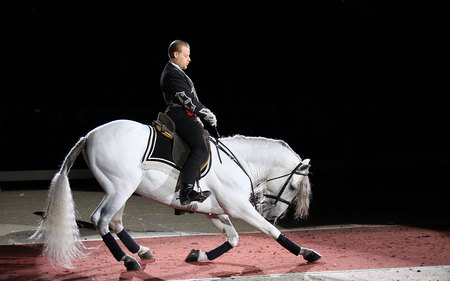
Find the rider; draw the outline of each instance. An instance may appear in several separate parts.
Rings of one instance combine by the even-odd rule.
[[[196,178],[198,177],[202,162],[206,159],[208,151],[203,132],[203,125],[199,117],[200,117],[215,127],[217,124],[216,116],[200,102],[196,93],[193,82],[184,72],[190,62],[190,47],[187,42],[180,40],[175,40],[170,44],[168,49],[169,61],[165,66],[160,79],[160,86],[167,106],[166,113],[171,117],[175,124],[177,132],[191,149],[190,153],[181,172],[179,182],[181,184],[180,189],[179,198],[182,205],[186,205],[194,201],[202,201],[210,195],[209,191],[198,192],[193,190]]]

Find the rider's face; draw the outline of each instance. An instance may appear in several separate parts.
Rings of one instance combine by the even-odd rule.
[[[173,62],[179,66],[180,66],[181,69],[185,70],[190,62],[191,61],[190,56],[190,48],[183,46],[182,46],[180,52],[174,52],[174,57]]]

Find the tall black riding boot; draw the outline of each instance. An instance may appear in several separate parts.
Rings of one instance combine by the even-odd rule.
[[[179,199],[181,203],[181,205],[187,205],[191,203],[193,201],[197,201],[201,203],[209,197],[211,193],[210,191],[206,191],[198,192],[194,190],[193,191],[194,185],[195,184],[183,184],[182,182],[179,194]]]

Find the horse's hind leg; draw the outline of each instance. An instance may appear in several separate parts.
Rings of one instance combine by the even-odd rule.
[[[193,249],[188,256],[185,261],[188,262],[195,262],[207,260],[213,260],[222,255],[237,245],[239,236],[227,215],[207,215],[208,219],[212,222],[215,227],[227,237],[227,241],[221,245],[214,249],[205,253],[200,250]]]
[[[113,217],[124,205],[127,200],[131,195],[132,191],[126,192],[119,192],[112,194],[114,195],[109,194],[105,195],[105,196],[100,204],[91,216],[91,220],[96,227],[98,232],[101,236],[104,242],[117,261],[124,261],[124,264],[128,270],[138,270],[142,269],[139,263],[132,257],[124,253],[115,239],[110,232],[108,227],[110,222]]]
[[[144,260],[152,260],[155,258],[153,254],[149,248],[139,245],[135,241],[123,227],[122,219],[125,205],[114,215],[109,224],[110,229],[117,235],[130,252],[134,253],[138,253],[139,257]]]

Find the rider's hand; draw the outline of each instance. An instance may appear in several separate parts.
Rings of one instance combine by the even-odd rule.
[[[212,125],[210,126],[216,127],[217,125],[217,121],[216,117],[209,109],[205,108],[204,108],[199,111],[205,115],[204,117],[203,117],[205,121]]]

